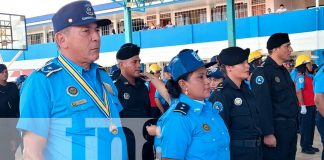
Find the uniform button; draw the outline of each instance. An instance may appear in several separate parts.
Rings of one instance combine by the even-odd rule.
[[[214,118],[213,118],[210,120],[214,121]]]
[[[220,134],[224,135],[224,132],[223,132]]]
[[[212,141],[216,141],[215,137],[214,139],[213,137]]]
[[[228,149],[226,146],[225,150],[227,151]]]

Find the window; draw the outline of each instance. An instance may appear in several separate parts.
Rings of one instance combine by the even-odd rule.
[[[102,26],[100,27],[101,31],[101,35],[103,35],[116,34],[113,27],[113,23],[111,23],[111,24],[106,26]]]
[[[28,45],[35,44],[39,44],[43,43],[43,33],[35,33],[37,34],[33,34],[27,35],[27,39]]]
[[[265,14],[266,7],[265,0],[252,0],[252,15],[255,16]]]
[[[212,21],[216,21],[225,20],[227,19],[226,10],[226,5],[219,5],[221,6],[216,6],[211,9],[212,17]],[[238,2],[240,3],[235,3],[235,18],[242,18],[247,17],[248,13],[247,7],[247,3],[243,2]]]
[[[49,31],[47,34],[47,43],[54,42],[54,32],[53,31]]]
[[[165,27],[169,22],[170,21],[171,23],[171,13],[166,13],[164,14],[160,14],[160,23],[161,27]]]
[[[157,25],[156,24],[156,15],[150,15],[152,16],[148,16],[146,17],[147,21],[147,26],[149,27]]]
[[[133,32],[142,30],[142,29],[144,25],[144,20],[140,18],[136,18],[138,19],[132,19],[132,28]],[[118,22],[117,27],[118,25],[118,33],[124,33],[124,21],[119,21],[121,22]]]
[[[194,24],[203,23],[207,22],[206,14],[206,10],[205,8],[203,9],[199,9],[175,13],[175,17],[176,25],[178,26],[190,24]]]

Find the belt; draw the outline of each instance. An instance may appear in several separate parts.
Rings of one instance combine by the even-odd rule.
[[[296,121],[296,118],[288,118],[282,117],[279,117],[275,118],[275,120],[282,121]]]
[[[261,145],[261,139],[257,139],[255,140],[231,140],[231,146],[238,147],[257,147]]]

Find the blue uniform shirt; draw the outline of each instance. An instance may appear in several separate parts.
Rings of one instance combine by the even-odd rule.
[[[62,68],[62,65],[57,58],[52,60],[42,68],[32,73],[23,85],[20,103],[21,118],[17,124],[17,128],[23,131],[31,132],[47,139],[46,145],[44,149],[44,159],[112,159],[112,157],[119,159],[127,159],[127,150],[125,138],[121,125],[118,113],[122,110],[122,105],[119,103],[117,90],[108,74],[96,64],[92,63],[88,71],[68,60],[76,70],[89,84],[96,92],[100,99],[104,100],[103,95],[104,91],[107,93],[110,112],[112,119],[107,119],[103,113],[98,108],[89,96],[69,74],[66,70]],[[117,134],[112,134],[109,128],[112,124],[119,129]]]
[[[297,75],[295,80],[296,90],[300,90],[304,89],[305,81],[305,75],[311,78],[313,78],[313,75],[308,73],[304,73],[306,74],[301,74]]]
[[[317,93],[324,93],[324,84],[323,86],[324,82],[324,64],[318,71],[314,78],[314,82],[313,80],[314,86],[314,92]]]
[[[230,159],[229,142],[229,136],[228,131],[222,119],[219,115],[219,110],[212,108],[212,104],[206,100],[202,102],[195,101],[183,94],[181,94],[178,101],[173,101],[169,110],[159,119],[158,124],[161,129],[160,144],[163,158],[182,159],[187,159],[191,160],[195,159],[228,160]],[[182,104],[186,104],[189,110],[185,114],[176,111],[179,103]]]
[[[293,82],[295,81],[297,76],[298,72],[296,68],[294,68],[290,73],[291,78]]]
[[[166,101],[161,95],[158,91],[159,90],[156,90],[155,97],[156,98],[158,98],[163,106],[167,106],[168,105]],[[163,78],[163,82],[165,83],[168,81],[164,79]]]

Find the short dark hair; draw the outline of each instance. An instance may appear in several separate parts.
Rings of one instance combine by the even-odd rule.
[[[306,64],[303,64],[296,67],[296,69],[297,71],[301,73],[305,73],[307,69]]]
[[[166,84],[166,89],[167,87],[168,92],[172,98],[179,98],[180,95],[182,91],[180,86],[178,82],[182,79],[186,81],[189,79],[189,75],[193,72],[188,72],[190,73],[187,73],[179,77],[177,81],[176,81],[172,79],[168,80]]]

